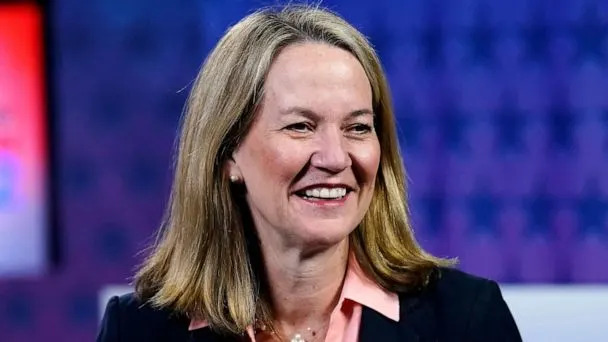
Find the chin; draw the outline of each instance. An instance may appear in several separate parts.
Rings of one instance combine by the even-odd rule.
[[[336,225],[328,222],[322,223],[309,222],[304,230],[301,237],[305,244],[321,247],[328,247],[339,244],[349,237],[350,233],[355,229],[353,228],[343,226],[341,227],[336,227]]]

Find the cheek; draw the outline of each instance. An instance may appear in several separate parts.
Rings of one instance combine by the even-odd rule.
[[[376,142],[364,148],[358,148],[356,154],[355,152],[355,157],[365,178],[364,181],[367,183],[374,183],[379,166],[381,154],[379,143]]]
[[[251,141],[249,145],[250,148],[245,150],[246,166],[244,172],[251,172],[254,168],[256,174],[252,180],[260,185],[264,184],[266,190],[290,183],[306,163],[306,159],[304,155],[304,151],[296,144],[292,146],[284,141],[276,141],[272,139],[257,139]]]

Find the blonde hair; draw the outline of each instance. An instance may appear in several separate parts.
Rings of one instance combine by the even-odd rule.
[[[394,291],[407,291],[425,286],[433,269],[451,262],[430,255],[422,250],[413,237],[406,198],[405,174],[398,145],[388,86],[377,55],[363,35],[337,15],[318,7],[299,5],[289,5],[278,9],[272,8],[260,10],[246,17],[229,29],[208,57],[195,81],[187,103],[178,150],[174,180],[169,204],[158,241],[135,277],[136,293],[156,307],[167,307],[190,318],[204,318],[213,329],[226,333],[240,334],[257,319],[271,324],[272,316],[265,290],[256,239],[248,221],[246,207],[231,186],[223,169],[224,164],[247,133],[264,92],[264,80],[274,58],[287,45],[305,42],[315,42],[332,45],[348,51],[358,59],[367,74],[372,90],[376,129],[381,146],[381,159],[373,198],[364,219],[350,236],[351,247],[364,271],[386,289]]]

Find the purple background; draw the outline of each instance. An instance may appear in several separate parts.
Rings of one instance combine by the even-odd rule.
[[[608,1],[439,1],[342,1],[324,1],[369,36],[380,55],[391,83],[402,146],[411,181],[410,193],[417,237],[425,248],[441,256],[460,257],[462,269],[505,282],[608,282]],[[106,284],[126,283],[142,256],[136,254],[149,243],[159,223],[169,190],[172,154],[178,120],[189,86],[206,54],[228,26],[265,1],[177,1],[56,0],[51,7],[56,141],[60,240],[63,262],[48,275],[34,279],[0,279],[0,341],[93,341],[97,328],[97,293]]]

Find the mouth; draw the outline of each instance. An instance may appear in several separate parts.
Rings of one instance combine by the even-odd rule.
[[[314,202],[331,201],[339,202],[344,200],[353,189],[347,185],[341,184],[331,184],[333,185],[325,184],[321,185],[317,185],[309,186],[300,190],[296,191],[295,194],[305,200]]]

